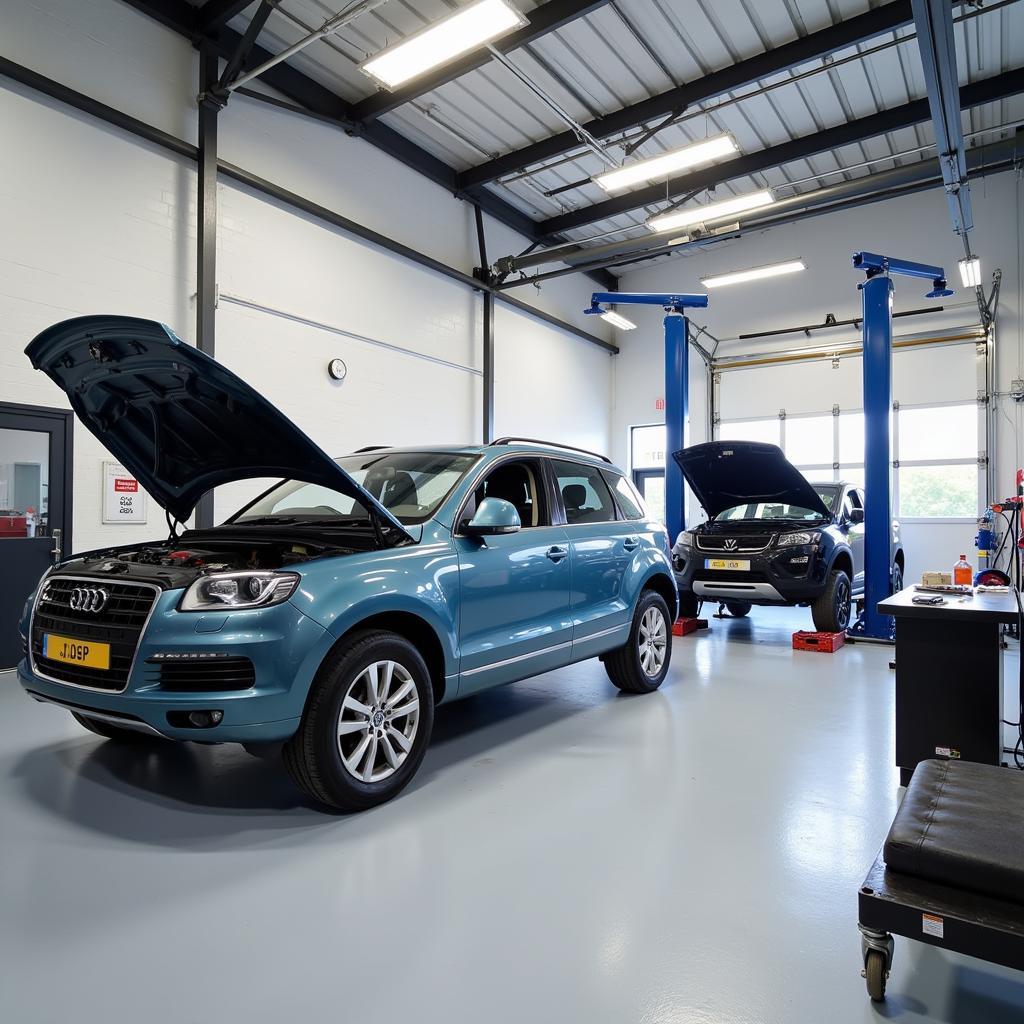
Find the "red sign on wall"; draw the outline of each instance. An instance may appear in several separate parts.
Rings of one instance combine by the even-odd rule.
[[[136,493],[139,489],[139,484],[137,480],[132,478],[115,478],[114,483],[114,490],[117,492],[123,492]]]
[[[657,398],[654,403],[656,411],[665,411],[665,398]]]

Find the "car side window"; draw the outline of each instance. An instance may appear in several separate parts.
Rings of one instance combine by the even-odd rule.
[[[602,471],[602,475],[613,491],[620,509],[627,520],[639,520],[647,517],[647,513],[642,499],[634,486],[624,476],[608,471]]]
[[[568,524],[606,522],[617,519],[615,504],[608,486],[598,468],[565,461],[553,460],[552,464],[558,489],[562,498]]]
[[[485,497],[496,497],[510,502],[517,509],[523,529],[551,525],[551,519],[543,484],[542,467],[534,460],[502,461],[488,473],[477,487],[464,509],[461,520],[462,524],[469,522]]]

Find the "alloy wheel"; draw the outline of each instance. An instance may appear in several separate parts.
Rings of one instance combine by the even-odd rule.
[[[836,587],[836,618],[841,630],[848,628],[851,614],[851,593],[850,586],[845,577],[840,577]]]
[[[407,758],[413,746],[419,721],[419,697],[413,677],[403,665],[391,660],[374,662],[359,673],[350,684],[342,702],[337,724],[337,740],[342,762],[349,774],[362,783],[375,783],[387,779],[397,771]]]
[[[641,666],[646,676],[653,679],[659,675],[664,664],[667,648],[667,624],[664,616],[658,607],[650,607],[643,613],[638,634],[638,650]]]

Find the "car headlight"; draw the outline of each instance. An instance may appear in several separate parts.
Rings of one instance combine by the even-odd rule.
[[[179,608],[183,612],[217,610],[262,608],[282,603],[289,598],[296,588],[300,579],[299,574],[288,572],[256,571],[218,573],[202,576],[192,583],[182,598]]]
[[[685,547],[691,547],[693,544],[693,534],[689,531],[683,531],[678,535],[676,544]]]
[[[820,537],[820,532],[814,531],[812,532],[797,532],[784,534],[779,537],[777,542],[779,547],[786,547],[811,544],[816,542]]]

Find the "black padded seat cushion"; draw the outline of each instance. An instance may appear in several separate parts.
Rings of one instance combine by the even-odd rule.
[[[931,759],[918,763],[882,851],[888,870],[1024,904],[1024,772],[963,761]]]

